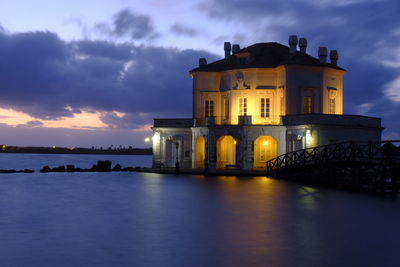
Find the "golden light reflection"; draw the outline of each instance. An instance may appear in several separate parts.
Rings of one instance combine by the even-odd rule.
[[[192,175],[194,176],[191,176],[197,180],[205,180],[206,178],[206,176],[202,175]]]
[[[272,183],[272,179],[267,177],[255,177],[254,179],[259,183],[265,184],[269,184]]]
[[[236,176],[217,176],[217,180],[223,182],[227,182],[234,183],[238,182],[238,177]]]

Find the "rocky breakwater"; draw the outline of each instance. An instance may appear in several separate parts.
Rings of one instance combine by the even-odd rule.
[[[19,170],[9,169],[5,170],[2,169],[1,171],[0,169],[0,173],[32,173],[35,171],[33,170],[27,169]]]
[[[130,172],[135,171],[139,169],[139,167],[127,167],[123,168],[120,164],[116,164],[113,168],[112,166],[112,162],[108,160],[103,161],[99,160],[96,164],[91,167],[93,168],[87,168],[83,169],[83,168],[76,167],[73,165],[61,166],[53,168],[49,166],[44,166],[40,171],[41,173],[58,172]]]

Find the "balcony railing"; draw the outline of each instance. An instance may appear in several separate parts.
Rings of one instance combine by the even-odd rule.
[[[176,118],[172,119],[154,119],[154,127],[176,128],[188,128],[193,127],[194,123],[194,120],[192,119],[187,119]]]
[[[228,118],[220,116],[197,118],[195,120],[195,126],[202,126],[225,125],[277,125],[281,123],[281,116],[274,116],[266,117],[247,115],[249,116],[232,116]]]

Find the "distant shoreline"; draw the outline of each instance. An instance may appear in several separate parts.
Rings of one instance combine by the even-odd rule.
[[[11,146],[7,147],[3,145],[1,148],[0,153],[20,153],[43,154],[87,154],[122,155],[152,155],[152,148],[110,148],[106,149],[88,148],[76,148],[54,147],[23,147]]]

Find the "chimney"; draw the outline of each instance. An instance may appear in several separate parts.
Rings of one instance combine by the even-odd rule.
[[[299,44],[300,52],[305,54],[306,53],[307,45],[307,39],[305,38],[300,38],[299,40]]]
[[[289,37],[289,41],[290,53],[295,53],[297,50],[297,46],[298,40],[296,35],[292,35]]]
[[[229,42],[225,42],[224,44],[225,58],[229,58],[229,57],[231,54],[231,43]]]
[[[330,58],[331,64],[337,66],[337,62],[339,57],[338,54],[337,50],[331,50],[330,53]]]
[[[239,52],[240,48],[239,44],[233,44],[232,49],[232,53],[234,54],[238,52]]]
[[[325,47],[319,47],[318,53],[319,61],[322,63],[326,63],[327,55],[327,48]]]
[[[207,61],[206,58],[199,58],[199,67],[207,65]]]

